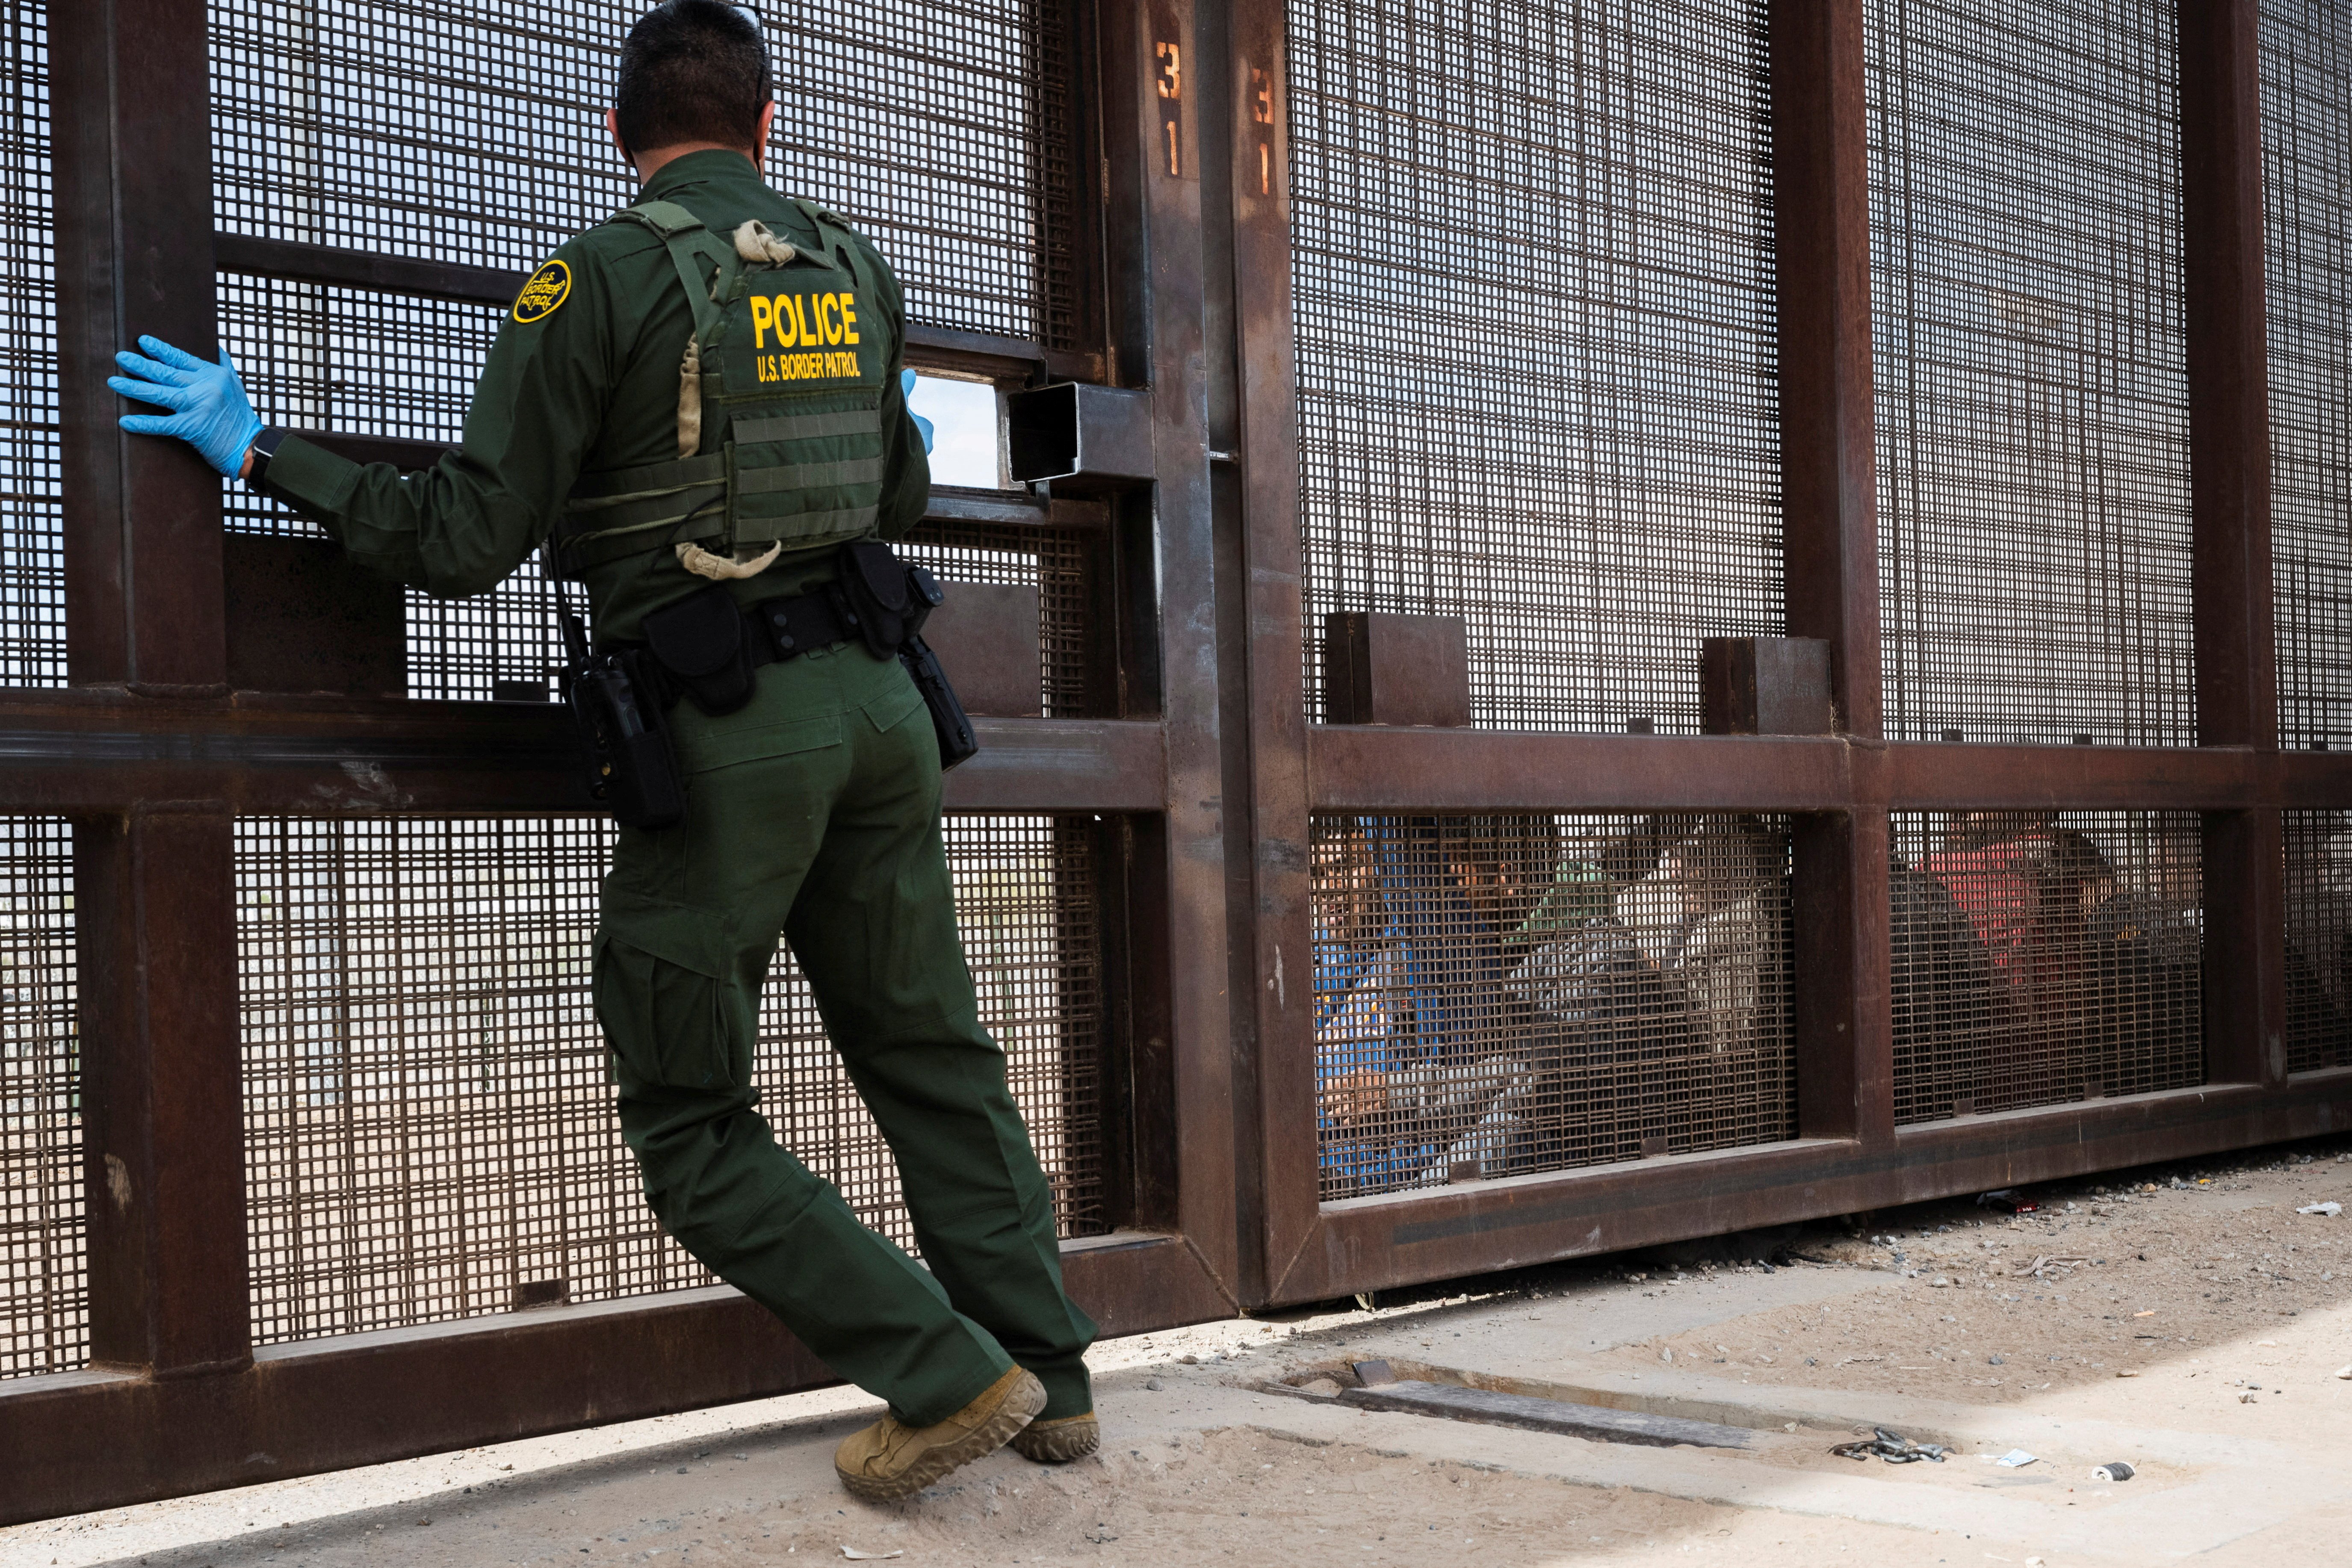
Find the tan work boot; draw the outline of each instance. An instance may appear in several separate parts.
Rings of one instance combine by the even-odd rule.
[[[1099,1429],[1095,1414],[1090,1411],[1079,1415],[1032,1422],[1010,1440],[1010,1445],[1021,1455],[1035,1462],[1051,1464],[1066,1463],[1097,1452],[1099,1446]]]
[[[911,1428],[892,1416],[852,1435],[837,1448],[835,1464],[842,1484],[854,1495],[868,1500],[894,1500],[913,1495],[955,1468],[994,1451],[1017,1435],[1046,1404],[1047,1396],[1037,1378],[1017,1366],[1002,1376],[972,1402],[944,1421],[928,1427]]]

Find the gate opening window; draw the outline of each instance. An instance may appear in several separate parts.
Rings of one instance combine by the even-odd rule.
[[[2192,813],[1990,811],[1895,814],[1891,889],[1895,1113],[1899,1124],[2196,1086],[2204,1080],[2201,1002],[2202,909],[2200,820]]]
[[[2260,14],[2271,431],[2273,463],[2272,522],[2282,744],[2294,748],[2352,749],[2352,13],[2328,0],[2265,0]]]
[[[911,413],[933,422],[935,442],[929,460],[933,485],[991,489],[1006,488],[998,392],[992,384],[925,374],[919,374],[908,402]]]
[[[1443,9],[1398,0],[1292,0],[1288,6],[1294,290],[1307,626],[1342,610],[1463,616],[1467,623],[1474,722],[1507,730],[1697,731],[1702,639],[1783,631],[1767,67],[1761,5],[1732,0],[1476,0]],[[1320,712],[1322,675],[1308,638],[1308,712]]]
[[[88,1362],[87,1268],[83,1211],[85,1175],[80,1108],[71,829],[59,818],[0,817],[0,1377],[74,1370]]]
[[[1952,0],[1872,0],[1865,13],[1885,729],[1889,738],[2150,745],[2195,744],[2176,30],[2171,6],[2100,6],[2094,26],[2080,6],[2049,0],[1991,7]]]
[[[1780,816],[1719,814],[1316,816],[1312,857],[1319,1193],[1327,1200],[1775,1141],[1795,1136],[1795,1071],[1789,1007],[1789,831]]]
[[[620,1134],[589,989],[590,943],[611,826],[585,817],[456,821],[241,820],[237,828],[237,896],[254,1336],[260,1344],[363,1331],[552,1303],[612,1300],[716,1282],[656,1226]],[[1055,1195],[1063,1235],[1104,1229],[1099,1082],[1104,1014],[1093,819],[959,816],[948,818],[949,856],[982,1017],[1007,1052],[1010,1076]],[[780,956],[763,1003],[756,1063],[767,1114],[786,1149],[840,1186],[862,1219],[911,1247],[888,1154],[844,1074],[789,957]]]

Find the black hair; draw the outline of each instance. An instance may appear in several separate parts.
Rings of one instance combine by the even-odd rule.
[[[749,8],[715,0],[667,0],[634,25],[622,51],[614,102],[616,127],[624,145],[633,155],[686,142],[706,142],[749,148],[757,142],[759,116],[772,97],[772,73],[763,31]]]

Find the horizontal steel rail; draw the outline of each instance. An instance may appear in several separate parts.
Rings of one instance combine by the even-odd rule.
[[[1308,733],[1315,808],[1373,812],[1638,809],[1826,811],[1874,806],[1905,809],[2017,807],[2223,810],[2328,805],[2352,798],[2352,753],[2260,751],[2242,747],[2153,748],[1882,742],[1846,737],[1658,737],[1318,725]]]
[[[1905,1129],[1887,1141],[1809,1140],[1713,1153],[1665,1156],[1549,1175],[1465,1184],[1410,1196],[1363,1198],[1323,1205],[1316,1242],[1292,1258],[1272,1293],[1278,1301],[1301,1301],[1431,1279],[1884,1208],[2352,1128],[2352,1069],[2297,1078],[2280,1089],[2230,1084],[1950,1121]]]
[[[126,692],[88,688],[0,698],[0,810],[80,814],[122,810],[139,800],[217,799],[231,812],[305,815],[597,812],[584,790],[569,715],[553,705],[284,697],[247,693],[209,701],[153,702]],[[1149,721],[979,718],[980,754],[947,779],[949,810],[1155,812],[1165,804],[1161,728]]]
[[[119,1505],[160,1494],[263,1482],[355,1465],[817,1387],[838,1381],[765,1311],[727,1287],[578,1306],[551,1308],[259,1349],[242,1365],[178,1379],[105,1369],[0,1381],[0,1449],[10,1460],[0,1484],[0,1524]],[[1181,1237],[1124,1233],[1064,1246],[1064,1267],[1073,1295],[1109,1333],[1132,1333],[1224,1315],[1234,1307]]]

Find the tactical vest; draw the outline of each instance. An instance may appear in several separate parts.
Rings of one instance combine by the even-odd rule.
[[[803,250],[750,221],[723,241],[680,205],[656,201],[627,208],[612,220],[637,223],[662,238],[692,307],[695,324],[681,363],[676,460],[583,474],[572,491],[558,533],[564,573],[577,578],[595,564],[673,548],[688,569],[715,579],[754,575],[782,552],[821,548],[869,535],[877,520],[885,463],[879,409],[890,370],[888,333],[872,269],[846,226],[829,211],[795,199],[831,256]]]

